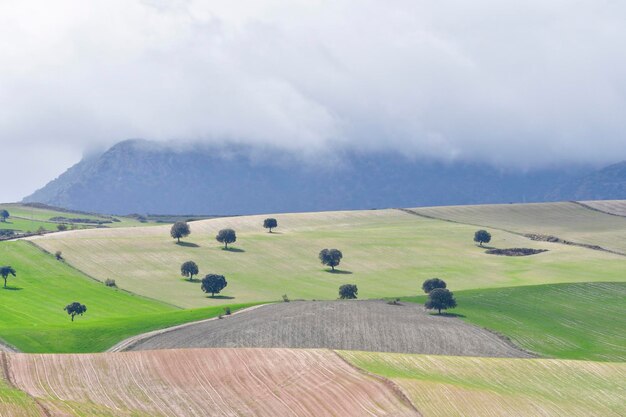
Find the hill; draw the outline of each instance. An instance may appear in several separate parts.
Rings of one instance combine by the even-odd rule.
[[[499,203],[572,199],[579,194],[568,184],[586,177],[585,188],[594,190],[594,176],[585,177],[592,169],[578,167],[546,169],[526,173],[493,168],[487,165],[458,162],[442,163],[426,159],[411,159],[395,153],[361,154],[338,151],[303,160],[277,150],[240,147],[214,148],[199,145],[193,148],[173,148],[143,140],[129,140],[118,144],[101,154],[87,157],[41,189],[23,200],[27,202],[38,202],[75,209],[107,213],[240,214],[358,209],[463,204]],[[621,187],[603,188],[602,198],[626,198]],[[626,181],[626,177],[618,173],[613,176],[614,182]]]
[[[284,293],[293,299],[336,299],[339,284],[357,283],[360,298],[390,297],[419,294],[422,280],[435,276],[444,278],[454,290],[567,282],[608,281],[625,281],[626,256],[577,246],[531,240],[517,233],[491,229],[494,237],[490,245],[500,248],[524,247],[549,250],[539,255],[516,257],[490,255],[472,242],[476,226],[413,215],[399,210],[368,210],[362,211],[310,213],[276,215],[280,226],[271,234],[261,227],[265,216],[247,216],[204,220],[190,223],[192,234],[180,246],[170,237],[168,226],[75,231],[35,238],[33,242],[50,252],[61,250],[70,264],[98,279],[114,278],[121,288],[183,307],[200,307],[222,303],[279,300]],[[534,220],[544,218],[559,218],[559,212],[570,213],[569,208],[574,207],[575,216],[571,222],[560,226],[559,233],[578,233],[576,227],[587,227],[587,237],[593,237],[593,223],[610,222],[611,230],[599,229],[599,242],[620,242],[626,230],[626,218],[605,214],[567,203],[563,205],[529,205],[525,224],[519,223],[516,230],[538,233],[552,230],[549,223],[539,224]],[[220,273],[226,276],[228,285],[221,295],[234,298],[210,299],[200,291],[199,284],[186,281],[180,276],[180,265],[189,259],[198,263],[201,274]],[[338,273],[329,273],[316,257],[322,248],[339,248],[345,253]],[[215,239],[216,232],[227,227],[235,228],[238,238],[231,251],[225,251]],[[501,219],[511,218],[525,206],[503,205],[511,214],[501,213]],[[478,224],[482,212],[477,207],[473,213]]]

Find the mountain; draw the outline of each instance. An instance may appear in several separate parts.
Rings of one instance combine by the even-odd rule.
[[[483,164],[461,163],[443,163],[431,160],[410,159],[395,153],[367,154],[344,152],[312,162],[305,162],[286,153],[275,150],[233,146],[220,148],[203,145],[185,149],[179,149],[143,140],[127,140],[98,155],[87,157],[41,189],[25,198],[23,202],[37,202],[84,211],[120,214],[130,213],[191,214],[241,214],[464,204],[521,202],[597,198],[625,198],[626,163],[597,171],[586,168],[548,169],[526,173],[500,170]]]

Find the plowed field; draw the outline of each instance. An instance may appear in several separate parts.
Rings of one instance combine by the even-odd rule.
[[[504,357],[524,357],[528,356],[494,334],[453,317],[429,315],[420,305],[409,303],[399,306],[380,301],[319,301],[315,302],[295,302],[266,305],[223,320],[215,320],[191,325],[142,340],[130,346],[130,350],[163,349],[213,347],[274,347],[297,348],[323,348],[370,351]]]
[[[231,416],[419,416],[419,414],[394,386],[381,379],[365,374],[348,364],[333,352],[275,349],[207,349],[72,355],[42,355],[10,354],[8,361],[8,372],[11,383],[37,401],[49,416],[113,416],[117,417],[144,416],[182,416],[186,417]],[[29,410],[24,406],[24,412],[16,415],[28,415]],[[0,411],[4,409],[0,398]]]

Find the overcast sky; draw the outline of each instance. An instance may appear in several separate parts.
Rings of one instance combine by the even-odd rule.
[[[271,144],[315,155],[336,146],[369,150],[396,149],[407,154],[484,161],[523,169],[572,162],[602,164],[626,160],[626,3],[621,0],[453,0],[431,1],[409,0],[255,0],[243,1],[75,0],[1,0],[0,5],[0,153],[2,157],[1,201],[19,200],[78,161],[86,150],[108,146],[127,138]]]

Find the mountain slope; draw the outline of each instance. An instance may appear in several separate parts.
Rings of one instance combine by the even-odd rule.
[[[480,164],[457,163],[446,164],[429,160],[412,160],[394,153],[376,154],[340,153],[307,164],[282,152],[239,147],[219,148],[200,146],[192,149],[180,150],[142,140],[130,140],[119,143],[100,155],[88,157],[24,200],[81,210],[110,213],[233,214],[379,208],[387,207],[558,200],[573,198],[571,183],[576,178],[588,178],[592,188],[594,177],[585,177],[587,169],[545,170],[528,173],[506,172]],[[555,194],[554,189],[565,190]],[[618,171],[615,181],[620,182]],[[614,187],[616,194],[622,189]],[[614,199],[625,195],[612,195]]]

